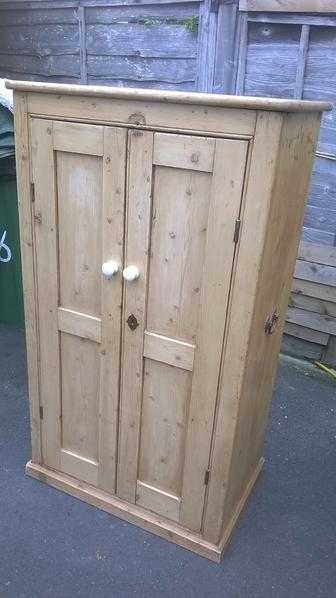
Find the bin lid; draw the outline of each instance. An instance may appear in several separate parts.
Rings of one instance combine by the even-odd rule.
[[[3,84],[4,80],[0,79],[0,159],[11,157],[15,154],[14,135],[13,108],[12,98]]]

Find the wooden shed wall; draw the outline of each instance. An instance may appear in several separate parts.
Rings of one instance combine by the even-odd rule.
[[[283,342],[283,350],[292,354],[313,359],[322,359],[336,366],[336,248],[336,150],[336,15],[312,15],[277,13],[240,12],[239,55],[236,71],[236,93],[258,96],[272,96],[286,98],[323,99],[331,101],[335,108],[324,116],[305,214],[301,245],[295,272],[293,287]]]
[[[336,253],[329,253],[336,244],[336,14],[318,13],[321,9],[330,10],[330,0],[303,0],[290,5],[294,11],[285,13],[278,10],[285,0],[272,0],[266,4],[270,12],[260,12],[265,0],[98,0],[42,0],[5,2],[0,0],[0,76],[20,79],[188,90],[210,91],[251,95],[330,100],[335,104],[335,109],[324,116],[320,139],[305,216],[300,253],[298,259],[283,345],[284,350],[300,356],[325,360],[336,365],[335,307],[336,303]],[[315,14],[306,14],[301,11],[308,1],[317,8]]]
[[[201,2],[181,2],[137,4],[130,2],[123,5],[110,3],[101,4],[96,2],[77,7],[78,3],[57,2],[48,2],[30,3],[36,8],[23,7],[22,3],[2,4],[0,24],[0,73],[2,77],[21,79],[123,86],[130,86],[188,90],[195,89],[196,81],[198,46],[198,25]]]
[[[249,23],[248,32],[245,76],[239,91],[246,95],[288,97],[302,97],[306,99],[327,99],[336,103],[336,27],[311,26],[307,40],[301,86],[297,80],[297,72],[301,56],[300,45],[302,26],[294,24],[288,24],[253,21]],[[324,115],[318,150],[318,157],[315,163],[310,193],[305,215],[303,234],[303,240],[319,244],[334,245],[336,230],[336,198],[335,194],[336,178],[336,142],[336,106],[333,111]]]

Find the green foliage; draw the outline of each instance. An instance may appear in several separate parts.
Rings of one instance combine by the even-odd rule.
[[[184,25],[187,31],[188,31],[193,34],[196,34],[198,31],[198,19],[195,15],[194,17],[184,20]]]
[[[187,31],[192,34],[197,34],[198,30],[198,17],[195,16],[187,19],[178,19],[170,18],[164,19],[146,18],[137,20],[138,23],[141,23],[147,26],[151,26],[161,24],[166,24],[179,25],[184,26]]]
[[[157,19],[151,18],[144,18],[144,19],[140,21],[141,20],[137,21],[140,23],[140,22],[147,26],[156,25],[154,24],[159,24],[163,21]]]

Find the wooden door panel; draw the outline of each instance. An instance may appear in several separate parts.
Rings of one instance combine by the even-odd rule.
[[[60,357],[62,370],[61,375],[62,421],[61,454],[61,469],[65,471],[69,460],[63,461],[64,452],[71,453],[73,460],[80,461],[84,458],[92,464],[90,470],[95,469],[96,473],[95,482],[92,481],[92,473],[90,473],[90,483],[97,483],[99,455],[98,448],[98,436],[99,432],[98,411],[99,389],[99,345],[87,339],[67,333],[60,333]],[[70,475],[73,472],[67,471]]]
[[[122,284],[121,273],[123,258],[124,206],[126,144],[126,132],[121,129],[33,119],[31,129],[35,198],[35,215],[36,255],[40,326],[40,351],[42,356],[40,374],[41,401],[43,408],[42,436],[43,460],[45,464],[110,492],[115,490],[116,451],[119,390]],[[101,273],[102,262],[113,259],[120,264],[120,273],[111,279],[104,278]]]
[[[144,377],[143,398],[141,418],[141,433],[138,480],[149,484],[158,491],[162,491],[172,494],[179,502],[181,497],[183,466],[183,457],[188,414],[188,400],[191,391],[192,375],[190,371],[164,364],[155,360],[145,359],[144,364]]]
[[[98,449],[99,425],[98,419],[99,399],[99,361],[100,345],[92,339],[88,340],[86,332],[92,327],[92,317],[101,328],[101,312],[102,278],[100,272],[102,261],[102,227],[103,147],[102,126],[97,132],[94,125],[82,127],[73,123],[53,123],[53,133],[57,180],[59,292],[59,314],[61,309],[60,345],[62,434],[60,448],[60,469],[70,475],[74,475],[93,485],[97,485],[99,456]],[[64,318],[69,325],[64,332]],[[94,151],[96,155],[85,154]]]
[[[153,200],[150,261],[150,275],[148,285],[147,329],[160,334],[190,342],[195,342],[198,320],[208,213],[208,199],[211,180],[211,174],[183,169],[158,166],[155,170],[155,176],[153,188]]]
[[[103,173],[102,157],[78,154],[57,150],[56,155],[58,223],[59,263],[59,283],[60,303],[62,307],[96,316],[100,316],[102,278],[100,274],[102,259],[102,195]]]
[[[141,278],[125,285],[123,353],[123,377],[120,424],[121,434],[130,441],[121,446],[118,478],[118,495],[183,524],[194,530],[200,530],[204,500],[204,476],[208,466],[213,421],[215,409],[227,305],[233,264],[235,223],[240,210],[248,142],[236,140],[219,140],[161,133],[147,134],[145,140],[131,132],[129,143],[129,162],[127,200],[128,217],[126,244],[127,264],[138,265]],[[138,251],[134,251],[134,238],[142,239],[138,248],[149,252],[149,258],[139,258]],[[131,312],[136,315],[139,325],[133,332],[127,325],[127,319]],[[132,163],[144,163],[135,176]],[[123,484],[127,477],[127,493]],[[191,487],[198,493],[192,494]]]

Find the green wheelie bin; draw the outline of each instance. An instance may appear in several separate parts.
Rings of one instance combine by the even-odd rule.
[[[13,115],[9,102],[0,96],[0,324],[6,324],[21,328],[24,324],[20,250],[19,235],[18,208],[15,169],[15,160]]]

